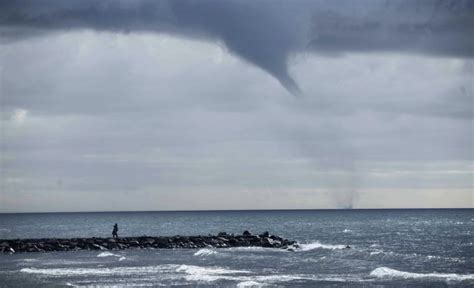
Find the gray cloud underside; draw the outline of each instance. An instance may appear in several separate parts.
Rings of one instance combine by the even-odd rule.
[[[40,36],[45,33],[74,29],[89,29],[119,32],[153,32],[175,34],[186,37],[199,38],[221,43],[233,53],[271,74],[289,91],[296,95],[300,93],[300,89],[288,72],[288,60],[294,53],[309,52],[338,55],[347,52],[392,51],[464,58],[472,58],[474,54],[474,41],[472,35],[474,24],[474,1],[358,1],[356,6],[353,1],[190,1],[183,0],[173,1],[93,1],[89,0],[73,1],[53,1],[7,0],[0,2],[0,42],[7,42],[28,37]]]

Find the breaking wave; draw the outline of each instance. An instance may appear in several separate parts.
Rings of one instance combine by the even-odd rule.
[[[212,281],[220,279],[233,279],[240,280],[240,278],[232,277],[232,275],[242,275],[251,274],[251,271],[241,270],[233,270],[221,267],[205,267],[190,265],[167,264],[166,265],[135,267],[120,267],[106,268],[104,267],[90,268],[22,268],[20,271],[24,273],[48,275],[49,276],[57,277],[70,276],[111,276],[115,275],[126,276],[148,275],[165,274],[181,274],[181,277],[193,281]]]
[[[96,256],[99,257],[121,257],[121,255],[119,255],[109,252],[101,252],[101,253]]]
[[[380,278],[403,279],[433,279],[449,281],[457,281],[474,280],[474,274],[465,274],[443,273],[417,273],[401,271],[385,267],[380,267],[373,270],[370,274],[370,276]]]
[[[277,248],[268,247],[250,246],[246,246],[242,247],[235,247],[225,248],[221,248],[222,251],[231,251],[250,252],[269,252],[267,251],[276,252],[286,252],[288,251],[283,249]]]
[[[27,259],[23,259],[22,261],[27,262],[34,262],[38,261],[38,259],[26,258]]]
[[[193,254],[194,256],[203,257],[213,255],[219,253],[216,251],[211,249],[205,248],[199,250]]]
[[[92,276],[111,276],[115,277],[119,276],[131,279],[139,279],[150,278],[151,281],[162,281],[163,279],[184,280],[192,282],[211,282],[221,280],[232,281],[236,282],[237,287],[260,287],[285,282],[308,280],[344,282],[351,281],[364,281],[363,279],[357,278],[351,279],[343,275],[321,275],[299,274],[261,275],[256,275],[255,272],[244,270],[237,270],[216,266],[204,266],[167,264],[165,265],[138,267],[119,267],[107,268],[103,267],[89,268],[24,268],[19,271],[24,273],[39,274],[54,277],[81,277],[88,278]]]
[[[171,267],[166,267],[169,265],[162,265],[160,266],[135,267],[131,267],[97,268],[23,268],[19,271],[26,273],[36,274],[40,274],[52,276],[75,276],[98,275],[142,275],[152,273],[156,273],[169,271]]]
[[[222,279],[231,280],[235,280],[239,281],[240,277],[238,276],[241,275],[250,274],[250,271],[242,270],[233,270],[220,267],[206,267],[191,265],[181,265],[176,268],[176,272],[186,273],[185,279],[189,281],[205,281],[210,282]]]
[[[241,282],[236,285],[237,288],[255,287],[262,287],[266,286],[266,284],[257,282],[255,281],[249,280],[251,281],[245,281]]]
[[[308,251],[316,249],[328,249],[332,250],[343,249],[347,246],[343,245],[337,245],[327,244],[323,244],[318,241],[315,242],[307,243],[300,244],[300,243],[297,244],[301,247],[297,250],[302,251]]]

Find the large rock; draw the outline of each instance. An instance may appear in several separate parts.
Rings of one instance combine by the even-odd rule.
[[[0,239],[0,252],[6,253],[29,252],[66,251],[81,250],[101,250],[122,249],[161,248],[165,249],[176,248],[196,249],[205,247],[214,248],[253,246],[280,248],[287,248],[298,247],[295,241],[291,241],[274,235],[270,235],[268,231],[260,235],[252,235],[247,229],[243,234],[235,236],[222,231],[216,236],[211,235],[207,236],[188,236],[156,237],[147,236],[135,237],[107,238],[84,238],[62,239]]]

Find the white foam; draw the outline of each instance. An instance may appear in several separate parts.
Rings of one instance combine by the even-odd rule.
[[[439,260],[447,260],[453,262],[457,262],[461,263],[466,261],[456,257],[446,257],[435,255],[427,255],[426,258],[430,260],[434,260],[432,259]]]
[[[160,275],[160,279],[167,278],[175,280],[180,279],[193,282],[211,282],[219,280],[235,281],[238,287],[260,287],[273,284],[298,280],[316,280],[344,282],[349,281],[365,281],[359,278],[350,279],[345,276],[335,275],[285,274],[263,275],[257,275],[251,271],[243,270],[235,270],[217,266],[202,266],[171,264],[140,267],[116,267],[108,268],[104,267],[84,268],[53,268],[49,269],[43,268],[24,268],[19,271],[25,273],[40,274],[52,277],[83,277],[88,278],[91,276],[117,276],[138,278],[143,279],[148,277],[155,279],[156,275]]]
[[[345,229],[344,228],[343,233],[352,233],[353,231],[349,229]]]
[[[119,255],[109,252],[102,252],[98,254],[97,257],[121,257],[121,255]]]
[[[176,272],[180,272],[186,274],[182,277],[188,281],[208,282],[212,282],[218,280],[245,281],[249,279],[243,275],[250,274],[250,271],[240,270],[233,270],[220,267],[206,267],[190,265],[180,265],[176,270]]]
[[[21,261],[28,262],[34,262],[39,261],[37,259],[33,259],[27,258],[28,259],[24,259]]]
[[[193,254],[194,256],[203,257],[213,255],[218,253],[217,251],[210,249],[204,248],[199,250]]]
[[[237,284],[236,287],[240,288],[251,287],[262,287],[267,286],[263,283],[260,283],[255,281],[249,280],[251,281],[244,281]]]
[[[255,246],[252,246],[248,247],[234,247],[221,249],[219,250],[226,251],[230,250],[233,251],[241,251],[246,252],[244,251],[259,252],[271,251],[274,252],[288,252],[285,250],[280,248],[262,247]]]
[[[314,278],[309,275],[299,275],[295,274],[293,275],[271,275],[257,276],[256,275],[255,280],[265,282],[289,282],[293,280],[311,280]]]
[[[205,267],[190,265],[181,265],[176,270],[176,272],[180,272],[186,274],[182,277],[188,281],[207,282],[211,282],[219,280],[238,281],[240,285],[239,287],[254,287],[258,284],[257,288],[263,286],[267,283],[289,282],[295,280],[309,280],[320,279],[316,276],[312,275],[300,275],[296,274],[292,275],[286,275],[282,274],[276,275],[254,275],[251,271],[241,270],[233,270],[220,267]],[[334,278],[330,279],[334,281],[339,281]],[[249,285],[251,284],[256,284],[253,286]],[[243,286],[248,285],[250,286]]]
[[[265,275],[252,277],[252,279],[258,282],[266,282],[273,283],[290,282],[296,280],[302,280],[325,281],[345,282],[349,281],[359,282],[363,282],[368,281],[359,277],[351,277],[347,275],[342,276],[340,275],[317,275],[299,274],[295,274],[287,275],[281,274],[283,275]]]
[[[126,260],[128,258],[124,257],[120,257],[119,260],[120,261]]]
[[[242,270],[236,270],[228,269],[220,267],[206,267],[191,265],[186,265],[182,264],[184,265],[180,265],[176,268],[176,272],[183,272],[190,275],[219,275],[240,274],[247,274],[251,273],[250,271]]]
[[[95,268],[22,268],[20,271],[24,273],[39,274],[61,277],[62,276],[74,276],[97,275],[140,275],[170,271],[169,265],[162,265],[160,266],[134,267],[123,267],[105,268],[101,267]]]
[[[347,246],[343,245],[337,245],[327,244],[323,244],[318,241],[315,242],[302,244],[297,244],[301,247],[297,250],[304,251],[308,251],[316,249],[328,249],[332,250],[343,249]]]
[[[408,279],[435,279],[449,281],[455,281],[474,280],[474,274],[465,274],[443,273],[417,273],[401,271],[385,267],[380,267],[373,270],[369,275],[377,278]]]
[[[205,267],[190,265],[167,264],[167,265],[136,267],[117,267],[107,268],[103,267],[89,268],[24,268],[19,271],[24,273],[41,274],[55,277],[68,276],[79,276],[102,275],[153,275],[159,273],[168,273],[173,274],[177,272],[180,273],[184,273],[184,277],[189,280],[197,280],[212,281],[226,277],[237,274],[240,275],[250,274],[251,272],[243,270],[233,270],[220,267]]]

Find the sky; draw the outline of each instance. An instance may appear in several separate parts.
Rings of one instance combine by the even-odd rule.
[[[261,209],[406,208],[474,208],[473,116],[474,80],[474,1],[262,1],[177,0],[173,1],[102,1],[2,0],[0,4],[0,212],[119,211]]]

